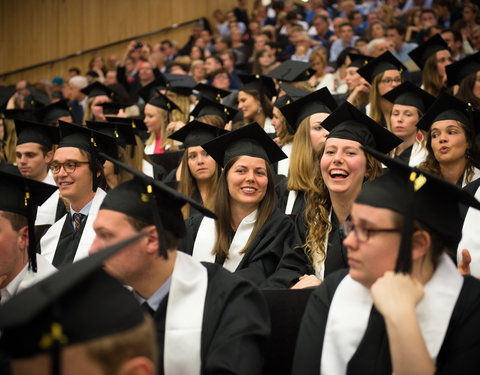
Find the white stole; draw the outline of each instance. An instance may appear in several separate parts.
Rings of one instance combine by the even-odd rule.
[[[173,374],[177,375],[188,374],[200,374],[201,368],[201,338],[205,300],[208,284],[208,273],[206,268],[186,254],[177,251],[175,263],[168,299],[165,327],[164,350],[164,368],[165,374]]]
[[[464,249],[468,249],[472,260],[470,266],[471,274],[476,277],[480,277],[480,238],[479,234],[480,224],[480,210],[470,207],[469,207],[463,224],[462,233],[462,238],[458,245],[457,254],[457,259],[460,263],[462,256],[461,251]],[[480,200],[480,186],[475,193],[475,199]]]
[[[42,205],[38,207],[35,222],[35,226],[44,225],[51,225],[55,223],[55,218],[58,204],[60,197],[58,188]]]
[[[272,119],[268,117],[266,117],[265,122],[263,127],[264,131],[268,134],[275,134],[275,128],[272,124],[271,121]]]
[[[373,303],[369,289],[356,282],[348,274],[338,286],[333,298],[328,315],[322,353],[321,374],[346,374],[348,363],[356,351],[365,333]],[[446,334],[452,313],[463,285],[463,278],[457,271],[455,266],[446,254],[443,254],[432,277],[424,286],[424,296],[415,308],[421,332],[431,358],[435,362]]]
[[[421,163],[425,161],[428,154],[426,147],[422,147],[421,143],[416,141],[415,141],[413,145],[412,150],[409,161],[409,166],[414,167],[418,167]]]
[[[154,154],[155,146],[155,139],[151,144],[145,145],[144,152],[147,156],[148,155]]]
[[[147,160],[143,159],[142,162],[142,169],[143,173],[150,177],[155,178],[154,173],[154,169],[153,165],[149,162]]]
[[[292,213],[296,199],[298,195],[298,191],[294,190],[290,190],[288,194],[287,202],[285,210],[285,214],[289,215],[292,214]]]
[[[279,161],[278,162],[277,174],[279,175],[283,175],[287,177],[289,176],[289,168],[290,160],[289,158],[291,153],[292,147],[292,142],[281,147],[282,151],[287,155],[287,158]]]
[[[232,272],[235,271],[246,253],[240,253],[245,246],[253,230],[257,216],[257,209],[244,218],[241,222],[233,238],[229,248],[228,258],[224,262],[223,267]],[[215,261],[215,257],[212,251],[217,238],[214,219],[204,217],[198,230],[192,253],[193,258],[202,261],[213,262]]]
[[[480,178],[480,171],[479,169],[475,167],[474,169],[474,173],[471,179],[470,178],[470,182],[472,182],[479,178]],[[467,177],[465,173],[464,174],[462,184],[462,188],[466,186],[469,182],[467,182]]]
[[[76,253],[74,258],[74,262],[86,257],[93,241],[96,235],[93,229],[93,223],[96,217],[102,202],[106,194],[102,189],[98,188],[92,202],[82,234],[81,238],[78,245]],[[40,242],[41,253],[51,264],[53,261],[65,220],[66,220],[70,217],[68,213],[50,227],[41,239]]]

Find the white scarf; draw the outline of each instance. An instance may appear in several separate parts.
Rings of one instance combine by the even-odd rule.
[[[322,353],[321,374],[333,375],[346,373],[348,363],[356,351],[365,333],[373,303],[369,289],[356,282],[348,274],[338,286],[329,309]],[[446,254],[443,254],[437,267],[431,279],[424,286],[424,296],[417,306],[416,311],[421,332],[426,344],[430,357],[435,362],[443,342],[453,310],[463,285],[463,278],[457,271],[455,266]]]
[[[287,159],[283,159],[278,162],[277,174],[279,175],[283,175],[287,177],[289,176],[289,168],[290,160],[289,158],[291,153],[292,147],[292,142],[281,147],[282,151],[287,155]]]
[[[172,277],[168,300],[165,327],[164,350],[164,368],[165,374],[185,375],[190,374],[200,374],[201,368],[201,338],[205,300],[208,284],[208,273],[206,268],[188,255],[178,251],[176,255],[175,265]]]
[[[294,190],[290,190],[288,194],[287,202],[285,210],[285,214],[289,215],[292,214],[293,209],[296,199],[298,195],[298,191]]]
[[[244,218],[241,222],[230,245],[229,250],[228,257],[222,266],[233,273],[235,271],[246,253],[240,253],[245,246],[253,230],[257,217],[257,209]],[[215,262],[215,256],[212,252],[215,243],[217,239],[215,224],[214,219],[204,217],[198,230],[192,253],[193,258],[200,261]]]
[[[480,277],[480,237],[478,234],[480,219],[480,210],[470,207],[467,212],[463,225],[462,232],[462,238],[458,246],[457,253],[457,259],[460,263],[462,256],[461,251],[464,249],[468,249],[472,260],[470,266],[472,275],[476,277]],[[475,194],[475,199],[480,200],[480,188],[478,188]]]

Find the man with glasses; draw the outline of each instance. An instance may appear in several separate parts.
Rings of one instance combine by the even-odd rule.
[[[82,258],[88,255],[88,250],[95,236],[92,226],[100,205],[106,193],[103,189],[105,185],[102,163],[96,155],[99,149],[116,151],[115,139],[86,128],[61,121],[59,121],[61,138],[58,147],[50,164],[50,169],[61,196],[68,201],[69,212],[51,226],[40,241],[41,254],[45,256],[55,267],[59,268]]]

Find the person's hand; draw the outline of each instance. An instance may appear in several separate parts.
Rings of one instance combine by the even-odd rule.
[[[465,275],[470,275],[471,273],[470,266],[471,260],[471,256],[468,250],[469,249],[463,249],[461,255],[462,253],[462,258],[458,264],[457,268],[460,274]]]
[[[388,317],[401,315],[405,312],[410,312],[415,310],[416,306],[423,296],[424,292],[423,285],[409,275],[387,271],[383,276],[377,279],[370,289],[373,301],[376,308],[384,317]]]
[[[279,137],[275,137],[273,140],[276,144],[280,146],[280,138]]]
[[[181,128],[185,125],[182,121],[171,121],[167,126],[167,134],[170,135],[172,134]]]
[[[132,40],[132,42],[131,40],[127,46],[126,52],[128,56],[132,51],[134,51],[137,44],[137,41],[136,40]]]
[[[318,286],[321,284],[321,280],[320,280],[314,275],[304,275],[300,277],[298,282],[293,286],[289,289],[303,289],[305,288]]]
[[[231,131],[233,126],[232,120],[231,120],[227,123],[226,124],[224,128],[224,130]]]

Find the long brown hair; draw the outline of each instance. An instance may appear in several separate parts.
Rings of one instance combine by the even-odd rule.
[[[190,169],[188,166],[188,147],[184,152],[181,163],[180,164],[181,168],[180,173],[180,179],[177,190],[183,194],[189,197],[193,198],[196,193],[199,193],[197,182],[191,173]],[[216,194],[217,190],[218,183],[220,175],[220,169],[217,167],[212,177],[210,178],[208,194],[207,200],[203,202],[204,206],[209,209],[213,209],[214,203],[214,198]],[[182,207],[182,213],[185,220],[190,216],[190,210],[191,208],[189,204],[187,204]]]
[[[261,108],[265,115],[267,117],[271,118],[273,114],[273,105],[269,99],[263,94],[260,92],[256,90],[240,90],[247,94],[253,96],[255,100],[257,100],[260,104]],[[244,123],[248,123],[252,121],[251,119],[244,119]]]
[[[424,66],[422,75],[424,90],[435,97],[441,94],[445,89],[443,83],[439,74],[437,70],[437,62],[436,53],[429,57],[426,61]]]
[[[468,103],[471,103],[474,108],[478,110],[480,109],[480,98],[477,98],[473,93],[473,89],[476,79],[477,72],[470,74],[461,81],[458,92],[456,96],[460,99]]]
[[[390,122],[385,119],[382,110],[382,97],[379,92],[378,87],[380,82],[383,78],[385,72],[376,75],[373,80],[372,83],[369,98],[370,106],[371,104],[370,117],[379,124],[386,125]]]
[[[330,218],[330,213],[332,205],[328,189],[322,177],[320,166],[320,161],[323,155],[326,143],[322,143],[316,159],[314,173],[314,186],[309,191],[307,195],[307,203],[304,215],[307,224],[306,241],[304,245],[305,252],[313,266],[325,260],[326,254],[325,241],[332,229]],[[380,162],[368,154],[364,154],[366,157],[366,166],[365,179],[370,181],[381,175],[382,171]]]
[[[230,195],[228,190],[227,177],[228,173],[240,156],[231,159],[226,165],[220,177],[214,206],[214,210],[218,218],[215,223],[217,236],[217,240],[213,249],[213,254],[221,260],[226,260],[228,256],[230,245],[233,238],[231,218],[231,214]],[[276,209],[275,194],[272,169],[269,164],[265,162],[266,166],[268,181],[266,192],[264,198],[259,204],[257,218],[252,232],[247,242],[241,252],[246,252],[252,241],[264,225],[268,219]]]

